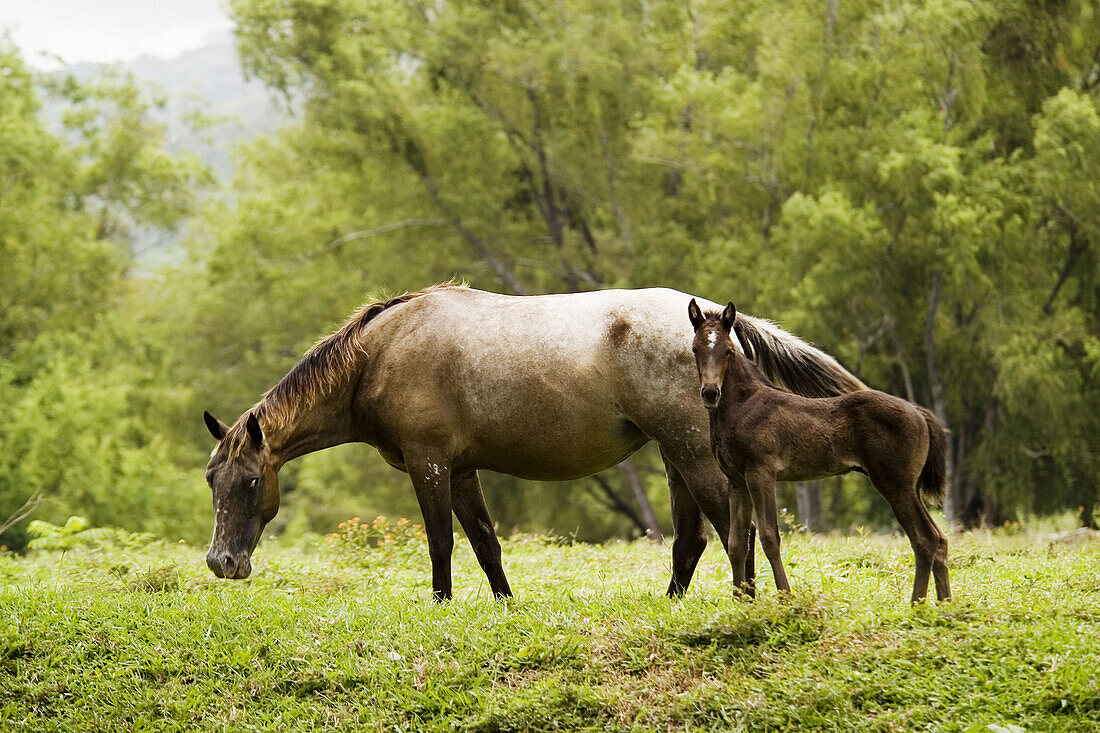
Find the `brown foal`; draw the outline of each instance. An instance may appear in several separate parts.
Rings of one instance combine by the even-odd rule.
[[[925,599],[931,572],[939,601],[950,599],[946,537],[932,519],[920,495],[940,496],[944,491],[946,432],[930,411],[886,393],[868,389],[833,397],[807,398],[777,389],[733,342],[732,335],[750,357],[752,346],[738,333],[736,308],[730,302],[722,312],[704,314],[693,299],[689,305],[689,317],[695,330],[693,350],[701,383],[701,397],[710,414],[711,449],[730,481],[731,532],[747,533],[751,510],[755,510],[760,540],[780,591],[790,591],[781,559],[775,499],[775,482],[812,480],[856,470],[867,474],[875,488],[887,500],[910,541],[917,559],[912,598],[914,603]]]

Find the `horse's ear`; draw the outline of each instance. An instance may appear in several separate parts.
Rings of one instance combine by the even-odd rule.
[[[214,438],[219,441],[223,439],[228,429],[226,425],[217,419],[205,410],[203,414],[204,421],[209,431]]]
[[[262,446],[264,438],[262,430],[255,414],[250,412],[246,422],[246,429],[250,438],[257,448]]]
[[[695,299],[693,297],[688,306],[688,315],[694,330],[698,330],[704,319],[703,314]]]
[[[722,326],[726,331],[730,331],[732,329],[737,317],[737,311],[731,300],[722,312],[720,321]]]

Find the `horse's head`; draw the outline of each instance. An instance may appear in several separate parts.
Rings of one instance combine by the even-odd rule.
[[[695,331],[692,348],[701,383],[701,396],[705,407],[712,410],[719,404],[726,367],[731,354],[736,350],[731,337],[731,330],[736,320],[737,313],[734,305],[731,301],[720,314],[703,314],[696,301],[692,298],[688,310],[689,318]]]
[[[259,541],[264,527],[277,514],[280,498],[277,470],[256,415],[249,411],[230,428],[208,413],[204,413],[205,424],[218,443],[211,455],[206,470],[206,480],[211,488],[215,518],[214,531],[206,559],[209,567],[218,577],[244,579],[251,573],[250,557]]]

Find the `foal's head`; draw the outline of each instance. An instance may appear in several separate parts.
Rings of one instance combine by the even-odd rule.
[[[208,429],[218,443],[211,455],[206,471],[206,480],[211,488],[215,515],[215,527],[206,559],[209,567],[218,577],[242,579],[251,573],[250,557],[260,538],[263,529],[278,511],[280,496],[277,469],[256,416],[251,411],[243,416],[230,428],[208,413],[203,414]]]
[[[736,320],[737,313],[733,303],[729,302],[721,313],[703,314],[696,301],[692,298],[688,310],[689,317],[695,332],[692,347],[701,383],[701,396],[705,407],[712,410],[717,406],[721,397],[724,376],[729,359],[736,349],[731,337],[731,331]]]

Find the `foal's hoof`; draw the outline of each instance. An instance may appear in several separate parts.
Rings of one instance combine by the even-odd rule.
[[[733,591],[733,596],[735,600],[746,602],[751,602],[755,600],[756,594],[755,587],[751,585],[745,584],[740,586],[734,586]]]
[[[925,604],[929,604],[933,601],[926,596],[918,599],[916,598],[911,598],[911,606],[916,607]],[[938,604],[950,603],[953,599],[950,595],[945,597],[935,599],[935,603]]]

